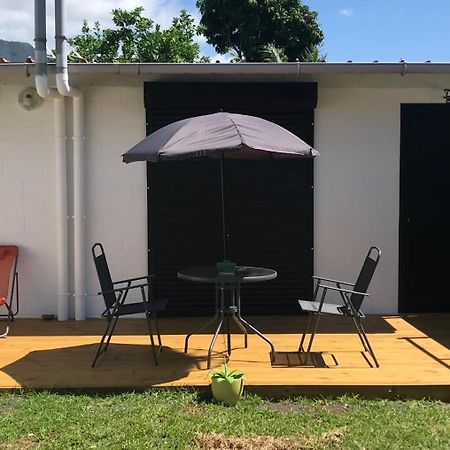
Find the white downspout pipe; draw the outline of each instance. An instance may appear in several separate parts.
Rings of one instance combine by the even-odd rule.
[[[54,133],[56,181],[56,238],[57,260],[57,319],[63,321],[68,319],[68,300],[69,294],[68,277],[68,252],[67,199],[67,167],[66,144],[65,109],[65,99],[58,93],[57,89],[48,87],[46,39],[46,0],[35,0],[35,53],[36,69],[35,84],[37,92],[41,97],[53,99],[54,113]]]
[[[66,37],[65,32],[66,13],[65,0],[55,0],[55,23],[56,45],[56,82],[58,91],[61,95],[72,97],[73,101],[73,142],[74,164],[74,260],[75,306],[75,320],[82,320],[86,319],[86,274],[85,265],[86,261],[85,248],[85,158],[84,103],[84,96],[81,90],[69,85],[67,61],[67,52],[65,44]]]

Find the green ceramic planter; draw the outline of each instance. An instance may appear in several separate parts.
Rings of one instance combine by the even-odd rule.
[[[244,387],[244,379],[242,378],[229,380],[227,379],[222,379],[212,379],[211,384],[212,392],[214,399],[227,405],[235,405],[239,400],[242,396]]]

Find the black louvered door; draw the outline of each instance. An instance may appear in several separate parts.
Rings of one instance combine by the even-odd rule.
[[[443,286],[449,273],[450,229],[450,211],[448,204],[450,193],[450,104],[403,104],[401,108],[400,194],[399,276],[399,311],[405,313],[439,313],[450,312],[450,300]]]
[[[299,312],[296,298],[311,298],[313,261],[313,160],[275,159],[271,160],[225,160],[225,193],[228,240],[228,258],[242,265],[266,266],[277,270],[278,278],[269,282],[243,286],[243,313],[248,314],[290,314]],[[157,275],[154,285],[155,295],[171,299],[167,314],[174,316],[208,315],[213,312],[213,286],[177,280],[177,271],[184,268],[214,264],[222,259],[222,234],[220,184],[220,162],[212,160],[185,160],[181,161],[148,164],[148,191],[149,271]],[[147,83],[145,93],[148,128],[148,133],[179,119],[223,110],[259,116],[280,124],[312,145],[316,85],[308,84],[231,84],[226,85],[195,83],[183,84]]]

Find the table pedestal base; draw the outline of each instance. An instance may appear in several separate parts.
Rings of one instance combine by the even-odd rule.
[[[216,295],[216,310],[214,316],[207,322],[186,336],[185,341],[184,352],[187,353],[188,349],[188,343],[189,339],[192,335],[196,334],[205,328],[217,322],[217,324],[208,351],[207,369],[211,369],[211,361],[212,351],[218,336],[224,325],[226,326],[227,344],[227,354],[231,357],[231,341],[230,324],[231,318],[244,333],[244,344],[246,349],[248,344],[248,332],[247,328],[251,330],[267,343],[268,343],[271,349],[271,362],[273,362],[275,357],[275,349],[271,341],[255,327],[242,317],[240,311],[240,283],[217,282],[215,287]]]

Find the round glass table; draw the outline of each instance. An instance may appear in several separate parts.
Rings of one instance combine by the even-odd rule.
[[[193,335],[199,332],[217,321],[217,325],[214,332],[208,351],[207,369],[210,369],[212,351],[218,336],[224,324],[226,325],[227,345],[227,350],[228,356],[231,356],[231,344],[230,321],[232,319],[244,334],[244,344],[246,349],[248,343],[247,336],[249,328],[251,330],[268,343],[271,349],[271,361],[273,362],[275,354],[275,350],[272,342],[260,331],[241,316],[241,284],[246,283],[254,283],[267,281],[277,278],[277,273],[275,270],[261,267],[245,266],[237,266],[234,273],[219,273],[216,267],[213,266],[199,267],[182,270],[178,272],[178,278],[182,280],[195,282],[215,284],[215,314],[210,320],[186,336],[184,351],[187,353],[189,338]]]

